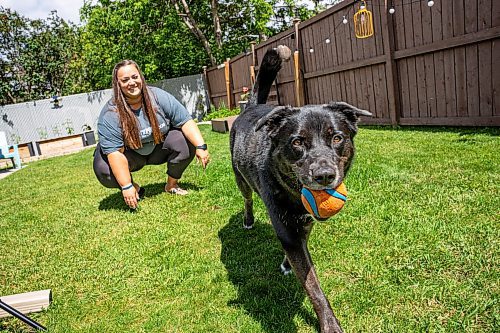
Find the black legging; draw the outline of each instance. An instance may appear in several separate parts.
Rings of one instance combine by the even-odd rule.
[[[176,129],[171,129],[166,136],[164,142],[157,144],[152,152],[148,155],[142,155],[130,149],[125,149],[124,154],[128,161],[130,172],[138,171],[146,165],[158,165],[167,163],[167,174],[173,178],[180,179],[183,173],[195,156],[195,147],[188,141],[180,130]],[[99,144],[98,144],[94,153],[93,169],[97,178],[102,185],[109,188],[121,188],[112,172],[107,156],[102,151]]]

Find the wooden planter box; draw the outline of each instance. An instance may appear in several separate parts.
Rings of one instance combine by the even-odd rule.
[[[19,151],[21,159],[26,160],[36,156],[42,156],[44,157],[61,155],[77,151],[87,146],[91,146],[96,144],[96,140],[94,131],[87,131],[87,132],[60,137],[42,140],[19,144]]]
[[[234,121],[238,116],[228,116],[230,117],[218,118],[214,119],[211,121],[212,125],[212,130],[217,132],[224,133],[228,132],[232,129],[231,128]]]
[[[69,151],[73,151],[83,147],[82,135],[80,134],[73,135],[62,137],[37,141],[36,144],[39,155],[61,155]]]

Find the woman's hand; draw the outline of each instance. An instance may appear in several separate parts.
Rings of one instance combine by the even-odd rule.
[[[202,165],[204,169],[205,169],[207,165],[210,161],[210,156],[208,152],[208,150],[198,149],[196,149],[196,156],[198,160]]]
[[[192,120],[188,120],[181,128],[182,132],[186,137],[195,147],[200,145],[200,146],[204,145],[204,140],[200,131],[196,123]],[[210,161],[210,157],[207,149],[196,149],[196,156],[198,160],[202,165],[205,170],[207,165]]]
[[[135,186],[132,186],[132,181],[129,168],[128,161],[123,152],[123,148],[118,151],[108,154],[108,158],[111,169],[113,174],[116,178],[120,186],[125,186],[126,190],[122,190],[122,194],[125,202],[129,207],[133,209],[137,208],[137,204],[139,195]]]
[[[138,205],[139,194],[134,186],[130,188],[125,190],[122,190],[122,194],[125,202],[131,209],[136,209]]]

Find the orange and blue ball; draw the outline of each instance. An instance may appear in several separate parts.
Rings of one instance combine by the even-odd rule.
[[[336,189],[314,190],[304,187],[301,191],[301,196],[302,202],[307,211],[314,217],[319,220],[324,220],[338,213],[343,207],[347,199],[347,190],[345,184],[341,183]]]

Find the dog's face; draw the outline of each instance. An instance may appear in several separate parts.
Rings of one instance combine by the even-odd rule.
[[[316,190],[335,188],[342,182],[351,164],[355,150],[353,139],[357,131],[357,121],[359,115],[372,115],[368,112],[358,109],[346,103],[332,103],[328,105],[313,105],[300,108],[278,107],[257,123],[256,130],[265,130],[270,137],[273,147],[273,156],[281,173],[300,182],[303,186]]]

